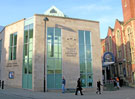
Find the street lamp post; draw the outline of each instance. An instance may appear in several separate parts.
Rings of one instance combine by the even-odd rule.
[[[45,48],[46,44],[45,45],[46,41],[46,22],[50,20],[46,17],[43,19],[45,23],[45,25],[44,38],[44,93],[46,91],[45,88],[46,85],[45,80],[45,68],[46,60],[45,57],[46,59],[45,54],[45,50],[46,46]]]

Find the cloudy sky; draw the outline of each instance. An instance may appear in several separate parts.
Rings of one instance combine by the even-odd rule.
[[[65,14],[70,17],[77,18],[92,20],[99,21],[100,23],[100,36],[101,38],[105,38],[107,34],[108,28],[108,26],[114,27],[115,20],[118,19],[121,21],[123,20],[123,15],[122,11],[121,0],[1,0],[0,3],[0,25],[4,26],[11,23],[19,20],[23,18],[28,18],[32,16],[36,13],[37,14],[42,14],[53,5],[57,7],[59,9]]]

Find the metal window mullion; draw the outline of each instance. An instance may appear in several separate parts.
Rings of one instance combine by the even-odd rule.
[[[54,27],[53,38],[53,57],[55,54],[55,50],[54,52],[55,48],[55,29]]]
[[[12,43],[12,47],[11,45],[12,51],[12,59],[10,60],[13,60],[13,57],[14,53],[13,55],[14,47],[14,33],[13,36],[12,41],[13,39]]]
[[[30,25],[28,25],[28,47],[27,45],[28,49],[28,60],[29,58],[29,36],[30,32],[29,34],[30,30]]]
[[[54,38],[55,31],[55,27],[53,31],[52,42],[51,40],[52,45],[51,45],[53,52],[52,53],[54,57],[54,41],[53,43],[55,36]],[[54,66],[54,75],[53,73],[54,77],[54,88],[56,88],[55,81],[55,65]],[[55,58],[50,58],[53,59],[54,63],[55,64]]]
[[[84,48],[85,54],[84,52],[85,56],[85,73],[86,79],[85,77],[86,83],[86,88],[87,86],[87,65],[86,61],[87,63],[86,58],[86,41],[85,34],[85,30],[84,32]]]

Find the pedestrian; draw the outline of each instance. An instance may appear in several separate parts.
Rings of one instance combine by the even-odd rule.
[[[120,78],[116,77],[117,88],[119,89],[120,88],[119,83],[119,79]]]
[[[83,95],[82,91],[82,87],[80,78],[78,78],[76,91],[75,94],[76,96],[78,93],[79,90],[80,92],[80,94]]]
[[[116,80],[115,76],[113,81],[114,83],[114,87],[118,86],[117,85]]]
[[[66,81],[64,77],[63,76],[62,83],[62,93],[65,93],[65,89]]]
[[[102,85],[99,79],[97,82],[97,89],[96,93],[99,94],[101,94],[101,87]]]

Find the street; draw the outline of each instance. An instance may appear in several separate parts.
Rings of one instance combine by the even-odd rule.
[[[124,87],[124,88],[119,89],[121,90],[113,91],[103,91],[101,95],[98,95],[94,92],[84,92],[84,95],[82,96],[78,93],[77,97],[76,95],[73,94],[75,93],[67,93],[63,94],[60,92],[45,92],[47,93],[39,92],[34,92],[27,90],[21,89],[17,89],[13,88],[1,90],[0,88],[0,99],[64,99],[62,98],[67,99],[135,99],[135,88]]]

